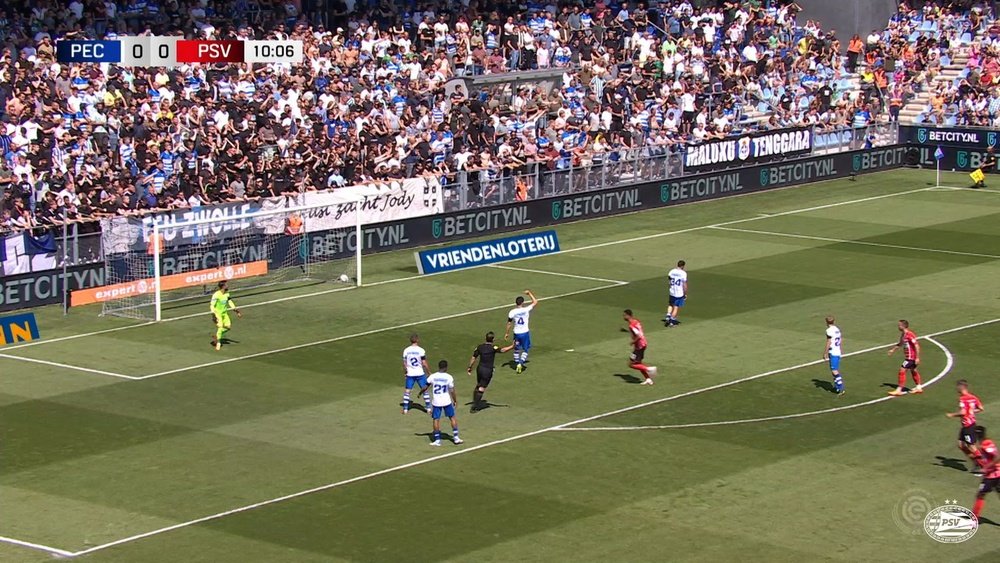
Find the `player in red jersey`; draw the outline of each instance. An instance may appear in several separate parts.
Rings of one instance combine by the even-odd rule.
[[[897,396],[905,394],[904,387],[906,380],[906,372],[909,371],[915,384],[912,393],[918,394],[923,392],[920,375],[918,371],[920,348],[917,337],[913,331],[909,330],[909,324],[907,320],[898,320],[898,328],[901,333],[900,341],[888,351],[888,356],[893,355],[898,348],[902,347],[904,351],[904,360],[898,372],[898,387],[894,390],[889,392],[889,395]]]
[[[655,366],[648,366],[643,363],[647,344],[644,334],[643,328],[639,320],[635,318],[631,309],[625,309],[623,313],[623,319],[628,323],[628,327],[621,329],[630,334],[633,350],[629,358],[628,366],[632,369],[638,370],[643,375],[644,379],[641,385],[653,385],[653,376],[655,376],[657,371]]]
[[[978,469],[977,461],[980,457],[976,445],[978,441],[975,432],[976,428],[976,414],[983,411],[983,406],[980,400],[968,390],[968,383],[965,379],[957,381],[956,386],[959,396],[959,411],[946,413],[949,418],[960,417],[962,426],[958,438],[958,447],[974,462],[973,469]]]
[[[975,431],[979,445],[979,462],[982,467],[983,479],[979,488],[973,508],[973,512],[978,520],[983,507],[986,495],[994,490],[1000,493],[1000,467],[998,463],[1000,459],[1000,451],[995,443],[986,437],[985,427],[976,426]]]

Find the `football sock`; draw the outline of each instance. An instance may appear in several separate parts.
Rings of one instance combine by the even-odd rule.
[[[980,498],[977,498],[974,504],[973,509],[973,513],[977,518],[980,516],[982,509],[984,505],[984,499]]]
[[[434,441],[439,441],[441,436],[440,437],[441,434],[439,430],[435,430],[433,433],[433,437]]]
[[[641,372],[645,379],[649,379],[650,377],[648,373],[648,366],[640,363],[635,363],[637,364],[632,364],[632,368]]]
[[[529,352],[525,351],[521,353],[521,363],[523,364],[527,362],[528,357],[528,353]]]
[[[916,385],[919,386],[921,385],[921,378],[919,374],[915,369],[912,373],[913,380]]]
[[[835,390],[839,392],[840,391],[844,388],[842,376],[841,374],[838,374],[834,376],[834,384]]]
[[[403,397],[403,410],[409,410],[410,406],[410,391],[408,390],[404,392]]]
[[[225,332],[225,330],[221,328],[218,328],[216,334],[216,342],[221,342],[222,337]]]
[[[459,436],[459,430],[457,426],[454,426],[453,429],[453,439],[457,439]]]
[[[898,373],[898,387],[902,389],[905,385],[906,381],[906,370],[904,369],[900,369]]]
[[[479,391],[478,388],[474,391],[473,406],[476,407],[482,402],[483,398],[483,392]]]
[[[430,394],[428,393],[424,393],[423,396],[425,406],[429,408],[431,405],[430,398]]]

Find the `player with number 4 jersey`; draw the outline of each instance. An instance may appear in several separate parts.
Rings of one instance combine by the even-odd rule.
[[[842,354],[842,333],[835,323],[835,319],[832,315],[825,318],[826,326],[826,338],[823,355],[823,359],[827,361],[833,377],[834,385],[834,391],[839,395],[843,395],[845,392],[842,376],[840,370],[840,362]]]
[[[516,307],[510,310],[505,333],[505,341],[509,341],[511,331],[513,328],[514,344],[514,359],[517,373],[521,373],[528,358],[528,353],[531,346],[531,341],[529,327],[530,312],[538,305],[538,300],[530,290],[523,291],[531,300],[531,304],[525,305],[523,296],[518,296],[515,300]]]
[[[405,383],[402,404],[402,413],[406,414],[410,411],[411,397],[411,391],[414,386],[418,386],[423,396],[425,407],[429,413],[431,406],[430,396],[428,392],[428,385],[427,376],[430,371],[426,359],[426,352],[419,344],[419,338],[418,334],[411,334],[410,339],[410,345],[404,349],[402,354]]]

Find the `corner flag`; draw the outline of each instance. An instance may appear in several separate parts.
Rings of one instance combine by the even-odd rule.
[[[934,156],[936,160],[940,160],[944,158],[945,155],[943,151],[939,145],[934,152]]]

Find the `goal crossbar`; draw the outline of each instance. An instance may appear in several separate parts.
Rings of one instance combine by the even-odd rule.
[[[161,263],[164,252],[163,233],[172,231],[196,229],[214,225],[245,223],[251,223],[262,218],[277,216],[287,216],[298,213],[305,214],[311,211],[328,208],[332,206],[354,203],[354,216],[353,227],[355,239],[354,258],[355,266],[354,270],[355,278],[354,285],[360,287],[362,283],[362,267],[361,258],[363,247],[363,238],[361,218],[361,204],[363,200],[359,198],[345,198],[343,201],[312,205],[299,205],[269,209],[264,209],[237,216],[208,217],[176,222],[164,223],[153,219],[151,227],[151,237],[154,242],[151,246],[152,272],[155,282],[153,300],[156,321],[162,321],[162,308],[163,298],[161,285],[162,273]],[[302,236],[309,236],[308,224],[304,222]]]

